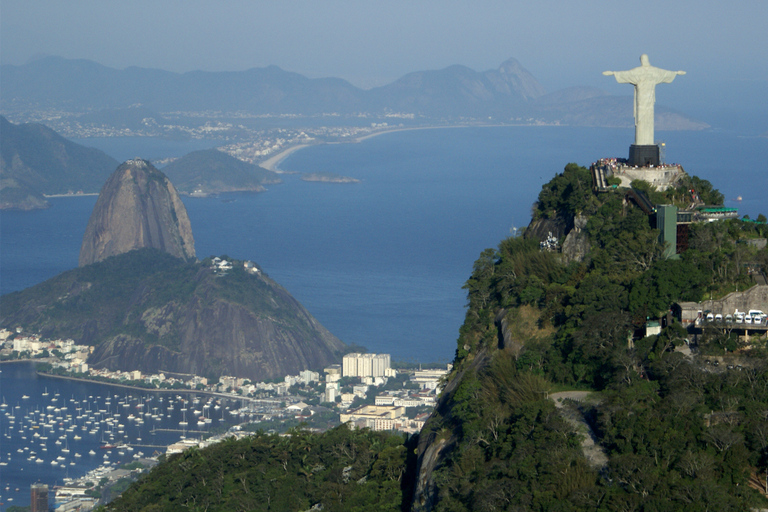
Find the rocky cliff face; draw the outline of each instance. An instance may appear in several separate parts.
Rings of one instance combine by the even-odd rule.
[[[141,248],[156,248],[180,258],[195,258],[195,252],[191,226],[186,210],[175,189],[166,176],[145,160],[136,159],[122,163],[110,177],[102,189],[86,229],[79,257],[79,265],[84,266],[118,254]]]
[[[551,219],[545,218],[533,219],[524,232],[525,238],[533,238],[541,241],[545,240],[550,233],[556,238],[560,239],[568,234],[572,230],[574,223],[572,217],[568,216],[559,215]]]
[[[585,230],[588,220],[586,216],[579,214],[575,216],[573,229],[568,233],[563,243],[562,252],[565,263],[576,262],[583,262],[589,252],[590,248],[589,238]]]
[[[126,333],[111,337],[97,346],[87,362],[94,367],[123,371],[140,367],[144,373],[170,372],[203,375],[232,375],[261,381],[298,373],[306,368],[318,369],[336,362],[344,345],[313,318],[299,303],[277,284],[262,276],[251,278],[267,285],[263,291],[282,308],[292,310],[292,318],[280,318],[232,301],[213,290],[204,271],[199,288],[188,303],[172,302],[154,306],[141,305],[140,324],[153,339],[168,338],[169,344],[147,344],[138,337]]]

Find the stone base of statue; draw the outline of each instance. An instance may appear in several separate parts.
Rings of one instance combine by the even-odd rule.
[[[632,166],[643,167],[658,166],[660,163],[660,153],[658,145],[636,145],[634,144],[630,146],[628,164]]]

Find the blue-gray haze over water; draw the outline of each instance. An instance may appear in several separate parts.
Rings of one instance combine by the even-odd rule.
[[[374,137],[357,144],[320,145],[295,152],[279,165],[284,171],[327,172],[361,179],[359,184],[333,184],[301,181],[298,175],[282,175],[284,182],[260,194],[229,194],[214,198],[184,198],[193,228],[198,258],[216,254],[254,261],[301,302],[327,328],[345,342],[363,345],[373,352],[388,352],[397,361],[448,362],[453,356],[459,327],[464,319],[465,291],[461,289],[481,251],[510,235],[511,228],[527,226],[532,205],[541,187],[570,161],[587,166],[599,157],[626,156],[633,135],[631,130],[549,127],[488,127],[402,131]],[[3,294],[25,288],[77,266],[80,242],[97,197],[53,198],[51,209],[28,212],[4,211],[0,214],[0,288]],[[681,163],[688,172],[709,180],[725,194],[727,204],[754,218],[760,213],[768,214],[766,159],[768,139],[711,132],[662,132],[657,135],[666,142],[666,161]],[[203,141],[180,142],[139,139],[88,139],[80,142],[101,148],[117,159],[175,157],[211,144]],[[1,364],[0,393],[21,412],[43,406],[38,394],[47,379]],[[11,463],[0,468],[0,495],[7,496],[5,487],[9,485],[18,505],[28,503],[30,477],[20,476],[15,443],[8,451],[3,441],[0,455],[11,453]],[[55,380],[62,397],[84,400],[91,395],[125,394],[103,385],[81,390],[82,383]],[[68,468],[70,476],[80,476],[100,461],[84,457]],[[48,468],[39,475],[46,484],[61,480],[66,473]],[[28,394],[30,399],[9,398]]]

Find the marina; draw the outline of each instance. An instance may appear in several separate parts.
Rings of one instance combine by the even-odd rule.
[[[30,484],[40,481],[53,488],[69,479],[80,477],[99,467],[116,467],[165,453],[167,446],[183,440],[198,440],[208,435],[225,431],[231,424],[243,421],[239,412],[240,401],[212,397],[190,392],[161,393],[66,379],[56,379],[36,374],[34,362],[20,362],[0,365],[0,476],[0,504],[21,506],[28,505]],[[208,410],[222,411],[214,421]]]

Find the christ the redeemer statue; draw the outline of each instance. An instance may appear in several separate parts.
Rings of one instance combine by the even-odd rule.
[[[640,56],[641,66],[625,71],[606,71],[602,73],[608,76],[613,75],[618,83],[629,83],[635,86],[634,102],[635,134],[635,146],[654,146],[654,119],[655,85],[662,83],[671,83],[677,75],[684,75],[685,71],[670,71],[651,66],[647,54]]]

